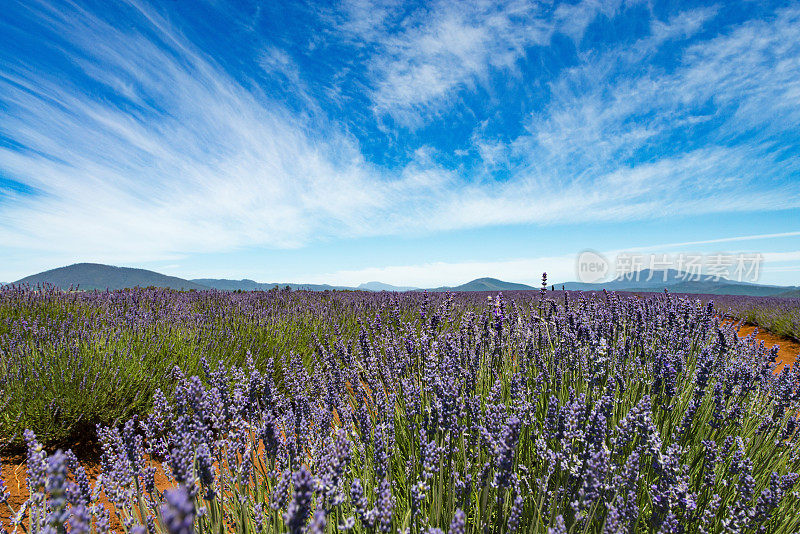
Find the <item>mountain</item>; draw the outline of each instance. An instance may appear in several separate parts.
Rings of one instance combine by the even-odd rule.
[[[274,288],[278,284],[256,282],[252,280],[246,279],[239,280],[202,278],[200,279],[192,279],[191,282],[204,286],[224,291],[233,291],[240,290],[244,291],[267,290]]]
[[[396,292],[411,291],[421,291],[422,289],[409,286],[396,286],[376,281],[362,283],[358,287],[338,286],[323,284],[279,283],[261,283],[246,279],[242,280],[214,279],[191,279],[192,282],[208,287],[225,291],[244,290],[242,291],[268,290],[274,287],[289,287],[294,290],[320,291],[331,290],[357,290],[377,292],[384,291]],[[456,291],[499,291],[530,290],[537,289],[527,285],[507,282],[491,278],[481,278],[458,286],[427,289],[433,292]]]
[[[775,286],[738,282],[722,279],[718,281],[689,281],[667,286],[670,292],[681,293],[708,294],[731,295],[756,296],[775,296],[780,294],[791,288],[779,286]]]
[[[396,286],[376,281],[371,282],[363,283],[356,288],[360,290],[380,292],[380,291],[399,292],[419,290],[419,288],[414,287],[400,286]]]
[[[48,283],[64,289],[74,286],[84,290],[101,289],[115,289],[150,286],[189,290],[252,291],[289,287],[294,290],[318,291],[337,290],[388,291],[412,291],[421,289],[405,286],[397,286],[375,281],[361,284],[357,288],[324,284],[282,283],[262,283],[247,279],[238,280],[206,278],[187,280],[147,270],[90,263],[79,263],[29,276],[13,283],[34,285]],[[608,282],[592,283],[569,282],[555,285],[570,290],[598,291],[604,289],[612,291],[641,292],[660,292],[666,289],[674,293],[718,294],[737,295],[789,297],[800,298],[800,287],[763,285],[708,277],[698,280],[683,280],[683,273],[673,269],[662,271],[639,270],[638,277],[619,277]],[[481,278],[456,286],[447,286],[427,289],[432,292],[472,292],[531,291],[539,288],[524,284],[508,282],[492,278]]]
[[[120,267],[91,263],[79,263],[46,271],[26,277],[13,283],[34,285],[47,283],[66,290],[70,286],[85,290],[100,289],[119,289],[149,286],[188,290],[205,290],[210,288],[187,280],[143,269]]]
[[[555,285],[559,288],[563,287],[568,290],[597,291],[605,289],[611,291],[638,292],[660,292],[666,289],[674,293],[715,294],[757,296],[787,296],[782,293],[796,289],[792,287],[756,284],[748,282],[740,282],[722,278],[716,279],[711,276],[703,276],[697,279],[693,276],[688,280],[684,280],[684,273],[673,269],[659,270],[642,269],[635,275],[626,277],[621,276],[606,282],[592,283],[570,282]]]
[[[293,290],[318,291],[341,290],[353,290],[356,288],[344,286],[334,286],[327,284],[314,284],[292,283],[281,283],[276,285],[280,287],[289,287]]]
[[[460,291],[464,292],[485,291],[493,292],[498,291],[513,291],[536,290],[537,288],[524,284],[507,282],[492,278],[479,278],[458,286],[452,287],[441,287],[432,289],[429,291],[440,292],[449,291],[456,292]]]
[[[642,269],[638,272],[638,276],[635,275],[628,277],[621,276],[606,282],[594,283],[569,282],[562,284],[557,284],[557,288],[563,285],[566,290],[591,290],[606,289],[610,291],[626,291],[633,287],[642,289],[649,288],[660,290],[683,281],[681,272],[673,269],[659,270]]]
[[[361,284],[357,288],[324,284],[284,283],[263,283],[248,279],[237,280],[227,279],[202,278],[187,280],[143,269],[120,267],[91,263],[79,263],[72,265],[54,269],[26,277],[13,283],[34,285],[48,283],[64,289],[71,287],[86,290],[101,289],[99,290],[150,286],[189,290],[205,290],[214,289],[222,291],[264,291],[279,287],[289,287],[294,290],[318,291],[335,290],[392,291],[412,291],[421,289],[408,286],[396,286],[376,281]],[[480,278],[458,286],[433,288],[428,290],[434,292],[455,291],[485,291],[489,292],[531,290],[538,289],[528,285],[508,282],[492,278]]]

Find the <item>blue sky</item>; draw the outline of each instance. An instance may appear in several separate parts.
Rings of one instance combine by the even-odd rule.
[[[574,257],[585,248],[610,253],[636,248],[650,252],[759,252],[765,255],[762,282],[800,285],[800,4],[761,2],[521,2],[224,2],[220,1],[12,2],[0,14],[0,215],[0,280],[9,281],[45,269],[80,261],[139,266],[181,276],[355,284],[371,280],[419,286],[460,283],[482,275],[535,284],[544,269],[557,281],[574,279]]]

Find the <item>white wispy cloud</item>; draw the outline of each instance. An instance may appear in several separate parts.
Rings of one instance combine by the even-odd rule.
[[[127,33],[86,12],[53,11],[41,23],[46,31],[68,38],[73,50],[69,56],[94,83],[102,84],[124,98],[114,103],[13,60],[2,61],[1,99],[9,112],[0,125],[5,134],[28,148],[23,151],[0,147],[0,168],[44,193],[32,198],[5,198],[0,216],[5,229],[0,238],[4,246],[40,246],[81,255],[102,248],[108,257],[149,259],[175,251],[225,250],[256,243],[282,247],[301,245],[317,234],[361,234],[366,223],[363,217],[385,203],[386,190],[364,162],[354,142],[334,128],[317,134],[266,97],[245,89],[171,27],[166,20],[144,6],[132,2],[131,7],[140,11],[144,31],[158,31],[159,39],[146,39],[142,33]]]
[[[458,91],[486,84],[491,72],[499,71],[514,75],[517,63],[532,47],[548,45],[555,32],[564,33],[579,41],[589,24],[600,14],[612,18],[622,6],[636,4],[638,0],[622,1],[582,0],[575,4],[562,4],[554,9],[547,4],[518,0],[489,1],[485,0],[441,1],[431,3],[398,21],[393,17],[398,11],[396,2],[379,3],[370,10],[362,0],[352,0],[344,4],[349,8],[346,28],[361,40],[377,47],[379,51],[370,61],[373,109],[378,116],[388,115],[403,126],[414,128],[437,116],[438,112],[457,99]],[[679,24],[686,35],[703,22],[701,14],[713,9],[698,10],[671,24],[655,24],[652,37],[663,41],[676,36]]]
[[[683,54],[679,66],[671,72],[653,67],[641,68],[643,59],[653,54],[667,37],[694,33],[715,13],[714,9],[693,10],[653,27],[652,35],[631,46],[616,48],[603,55],[590,54],[580,66],[569,69],[552,84],[553,98],[545,112],[531,117],[525,126],[530,134],[515,140],[510,149],[536,167],[568,165],[591,170],[614,166],[671,134],[691,134],[698,124],[714,120],[721,122],[703,138],[707,146],[743,147],[749,158],[759,147],[773,153],[771,136],[789,131],[794,132],[800,108],[797,97],[800,85],[800,10],[788,9],[778,12],[772,20],[750,21],[709,40],[690,46]]]
[[[767,252],[763,253],[763,258],[766,263],[771,264],[775,263],[796,262],[800,261],[800,251],[787,251],[783,252]]]
[[[325,238],[426,233],[499,224],[632,220],[643,217],[800,207],[800,182],[780,178],[800,171],[800,162],[771,149],[774,135],[795,130],[800,120],[800,10],[782,10],[769,20],[749,22],[687,50],[675,70],[613,76],[619,50],[585,60],[552,84],[553,101],[538,114],[525,118],[526,134],[509,143],[473,136],[486,166],[505,169],[504,180],[495,180],[490,173],[466,174],[437,164],[429,149],[420,148],[411,162],[399,168],[382,168],[368,162],[344,119],[332,120],[316,109],[306,81],[286,51],[267,46],[259,57],[261,68],[284,77],[309,103],[309,113],[296,115],[250,82],[239,80],[192,43],[173,22],[145,4],[132,0],[125,4],[135,29],[126,29],[78,7],[30,4],[39,16],[31,24],[75,68],[103,92],[13,57],[0,58],[0,132],[22,148],[0,145],[0,172],[38,191],[34,196],[0,188],[0,248],[47,251],[55,257],[117,262],[160,260],[190,253],[223,251],[252,246],[297,247]],[[380,54],[368,60],[375,85],[368,92],[377,111],[410,123],[450,101],[455,88],[477,85],[492,69],[511,70],[530,44],[547,42],[556,26],[542,23],[538,7],[511,0],[503,3],[435,4],[427,17],[391,29],[397,5],[388,3],[370,21],[346,30],[376,44]],[[651,35],[626,51],[630,65],[655,52],[662,42],[695,34],[716,11],[693,10],[651,27]],[[718,121],[707,146],[656,154],[642,163],[630,163],[630,157],[664,135],[706,120],[705,112]],[[488,264],[454,267],[450,279],[468,279],[478,272],[520,279],[520,273],[539,270],[540,260],[514,260],[491,272]],[[555,22],[572,21],[577,36],[586,21],[564,15]],[[587,2],[581,14],[600,13],[599,4]],[[752,142],[739,142],[740,132],[751,133]],[[422,278],[393,281],[421,284]]]
[[[792,231],[788,232],[784,232],[768,234],[757,234],[710,239],[662,244],[655,247],[660,249],[669,248],[685,247],[698,245],[724,243],[744,241],[759,241],[769,239],[776,239],[800,236],[800,231]],[[653,245],[646,247],[635,247],[628,250],[645,250],[653,248]]]
[[[547,43],[554,29],[540,16],[542,8],[536,4],[522,0],[507,0],[500,2],[475,1],[464,2],[438,2],[403,21],[400,31],[393,31],[393,27],[384,27],[385,32],[376,32],[380,25],[371,28],[361,36],[373,41],[382,51],[372,59],[371,67],[375,88],[371,95],[377,115],[388,114],[405,126],[419,125],[423,117],[433,114],[451,98],[456,88],[473,87],[486,79],[491,69],[512,69],[530,45]]]
[[[582,37],[587,27],[594,21],[598,14],[602,14],[608,18],[612,18],[619,8],[624,4],[634,4],[638,2],[634,1],[624,2],[621,0],[581,0],[573,4],[569,3],[559,4],[555,10],[554,18],[558,25],[560,31],[568,35],[574,40],[579,41]]]

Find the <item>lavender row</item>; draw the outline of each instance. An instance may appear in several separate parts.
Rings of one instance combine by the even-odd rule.
[[[800,342],[800,298],[760,297],[723,295],[708,297],[712,298],[722,313],[760,327],[776,334],[792,338]]]

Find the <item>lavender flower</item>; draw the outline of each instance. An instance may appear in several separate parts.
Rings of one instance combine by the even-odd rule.
[[[72,534],[87,534],[90,530],[92,517],[90,512],[83,503],[78,505],[71,507],[69,520],[70,532]]]
[[[376,512],[379,528],[381,532],[387,533],[391,531],[394,506],[394,501],[392,497],[390,485],[388,480],[386,479],[381,481],[379,488],[379,492],[376,504]]]
[[[314,482],[313,477],[306,467],[302,466],[292,477],[293,491],[293,497],[286,510],[283,517],[287,527],[292,534],[299,534],[305,526],[311,513],[311,505],[314,494]]]
[[[36,439],[36,437],[32,431],[26,430],[24,436],[27,443],[27,480],[29,489],[31,494],[39,492],[45,488],[47,477],[48,463],[47,465],[46,456],[41,445]]]
[[[276,485],[271,499],[270,500],[270,506],[272,510],[276,511],[285,507],[288,497],[289,485],[291,481],[291,473],[287,468],[281,475]]]
[[[315,512],[311,521],[306,531],[307,534],[324,534],[325,530],[326,522],[326,514],[324,509],[318,508]]]
[[[192,534],[194,521],[195,511],[194,505],[185,488],[179,486],[178,488],[165,491],[164,496],[165,500],[165,504],[161,506],[161,518],[166,531],[170,534]]]
[[[439,448],[436,442],[432,440],[432,441],[425,443],[425,438],[424,431],[420,431],[420,437],[421,443],[424,443],[422,456],[423,460],[423,467],[425,478],[432,478],[438,470],[439,455],[440,453]]]
[[[215,492],[213,487],[215,479],[213,463],[208,445],[204,443],[197,448],[195,460],[199,480],[202,486],[206,491],[204,498],[209,501],[214,498]]]
[[[560,433],[564,430],[559,428],[559,404],[558,400],[555,396],[551,396],[549,402],[545,418],[544,427],[548,439],[560,439]]]
[[[516,532],[519,526],[520,520],[523,510],[524,504],[524,500],[521,495],[517,495],[514,501],[510,510],[508,518],[507,523],[508,532]]]
[[[520,435],[521,422],[519,418],[515,416],[511,416],[507,422],[499,439],[494,445],[496,466],[495,471],[495,477],[493,483],[495,487],[502,488],[506,487],[510,484],[512,470],[514,459],[514,455]]]
[[[7,488],[6,484],[2,478],[0,478],[0,505],[5,505],[10,497],[10,493]],[[0,462],[0,473],[2,469],[2,462]]]
[[[252,506],[253,522],[257,533],[260,533],[264,530],[265,512],[263,504],[257,503]]]
[[[715,472],[717,463],[717,446],[716,442],[709,440],[702,440],[702,444],[704,448],[703,473],[703,484],[709,487],[714,487],[716,480],[716,476]]]
[[[466,530],[466,514],[460,509],[456,509],[453,519],[451,522],[448,534],[465,534]]]
[[[411,518],[415,519],[417,515],[420,511],[423,503],[426,497],[427,486],[425,482],[419,482],[412,485],[410,490],[411,494]]]
[[[110,515],[108,509],[102,504],[98,504],[95,514],[96,514],[96,521],[95,523],[97,531],[102,534],[106,534],[109,532],[110,524]]]
[[[783,497],[783,492],[780,475],[776,472],[772,472],[770,476],[770,485],[762,491],[757,500],[752,520],[756,522],[764,522],[770,519],[773,512],[777,507]]]
[[[49,503],[50,512],[47,521],[48,525],[56,531],[63,531],[69,515],[67,508],[67,462],[66,457],[63,452],[59,450],[51,457],[47,460],[47,473],[46,488],[50,496]]]
[[[374,527],[376,511],[369,508],[369,503],[364,493],[364,490],[360,479],[355,478],[352,482],[351,487],[351,501],[363,525],[368,528]]]
[[[375,426],[374,453],[374,457],[376,472],[376,477],[380,479],[385,478],[388,470],[389,460],[389,456],[387,450],[387,446],[385,432],[385,428],[383,424],[379,424]]]
[[[555,519],[553,527],[548,527],[548,534],[567,534],[567,529],[565,525],[564,519],[562,515],[558,515]]]
[[[712,532],[716,532],[715,527],[715,517],[722,499],[718,494],[714,494],[710,500],[699,521],[698,532],[701,534],[711,534]]]

